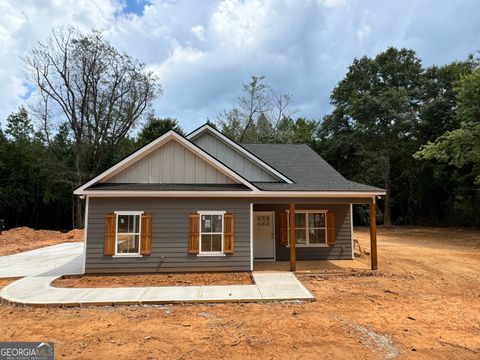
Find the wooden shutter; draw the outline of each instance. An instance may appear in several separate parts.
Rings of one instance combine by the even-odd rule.
[[[140,248],[140,254],[144,256],[149,256],[151,253],[152,221],[151,214],[142,214],[141,217],[141,225]]]
[[[194,213],[189,215],[189,234],[188,253],[192,255],[197,255],[199,252],[199,237],[200,215],[198,214]]]
[[[223,250],[224,254],[233,254],[234,250],[234,219],[233,214],[227,212],[224,216],[224,241]]]
[[[280,220],[280,245],[285,246],[289,245],[288,244],[288,216],[287,212],[284,211],[279,214]]]
[[[116,217],[114,213],[109,213],[105,215],[104,243],[104,256],[113,256],[115,253],[115,240],[116,228],[115,230],[116,222]]]
[[[336,226],[335,213],[329,211],[326,215],[327,219],[327,244],[330,246],[334,246],[336,242]]]

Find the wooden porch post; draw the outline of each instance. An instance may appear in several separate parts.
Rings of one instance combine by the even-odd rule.
[[[290,258],[290,271],[295,271],[296,269],[296,259],[295,238],[295,204],[291,203],[289,207],[289,226]]]
[[[377,250],[376,227],[376,207],[375,200],[373,200],[369,207],[370,232],[370,241],[371,263],[371,268],[372,270],[376,270],[378,269],[377,260]]]

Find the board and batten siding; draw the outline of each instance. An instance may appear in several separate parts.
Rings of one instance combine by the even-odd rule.
[[[352,259],[352,240],[350,204],[296,204],[296,210],[325,210],[335,212],[336,228],[336,242],[334,246],[328,247],[296,247],[296,256],[297,260],[309,260],[320,259],[331,260]],[[289,260],[289,247],[280,245],[280,239],[279,216],[280,212],[288,210],[288,205],[278,204],[265,204],[263,205],[254,205],[254,211],[275,211],[275,222],[276,260]]]
[[[112,177],[104,180],[102,182],[115,183],[163,183],[168,184],[172,183],[179,184],[213,184],[217,183],[221,184],[236,183],[232,179],[227,176],[199,157],[183,145],[173,139],[159,148],[153,151]]]
[[[255,182],[277,182],[282,180],[270,174],[239,151],[227,144],[222,140],[213,135],[208,132],[205,132],[193,139],[194,143],[205,151],[236,172],[248,180]]]
[[[250,271],[250,203],[240,199],[225,200],[221,199],[125,198],[90,198],[89,202],[85,273],[133,273],[166,272],[215,271]],[[103,249],[105,218],[105,214],[117,211],[130,211],[143,211],[152,215],[152,234],[151,255],[142,257],[112,257],[103,255]],[[189,213],[195,213],[200,210],[219,210],[234,214],[234,255],[207,257],[188,255],[188,235]]]

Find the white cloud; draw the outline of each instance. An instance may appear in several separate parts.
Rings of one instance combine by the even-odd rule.
[[[359,40],[363,40],[363,38],[371,34],[371,29],[369,25],[363,24],[363,26],[362,24],[358,30],[357,30],[356,34]]]
[[[268,1],[264,2],[257,0],[244,1],[234,0],[227,0],[220,3],[212,15],[210,21],[210,25],[221,45],[227,47],[231,46],[236,47],[250,46],[254,45],[261,35],[261,31],[268,20],[275,17],[275,9]]]
[[[44,41],[50,34],[53,26],[68,26],[72,24],[85,31],[95,28],[106,27],[113,22],[115,13],[120,10],[121,5],[113,0],[94,1],[82,0],[44,1],[28,0],[24,1],[0,1],[0,122],[3,123],[8,114],[13,111],[24,102],[23,98],[30,91],[26,85],[20,57],[35,45],[37,41]]]
[[[193,34],[201,41],[205,41],[205,30],[204,26],[200,25],[198,25],[191,28],[192,35]]]
[[[337,8],[346,7],[349,5],[349,1],[347,0],[319,0],[320,3],[324,6],[328,8]]]
[[[464,58],[467,53],[480,48],[480,22],[476,21],[475,15],[480,9],[480,3],[465,1],[460,5],[454,0],[440,4],[431,0],[420,2],[380,2],[373,4],[360,0],[209,0],[199,6],[196,0],[171,1],[153,0],[144,6],[143,16],[120,14],[125,0],[24,0],[0,0],[0,122],[23,101],[22,96],[28,93],[19,57],[38,41],[43,41],[49,36],[52,26],[73,25],[83,30],[100,27],[106,30],[105,35],[113,45],[144,62],[159,75],[165,94],[154,106],[158,115],[177,117],[186,129],[192,128],[232,106],[239,96],[242,82],[248,81],[250,75],[266,75],[269,83],[280,91],[292,93],[299,116],[318,118],[329,111],[329,93],[343,75],[355,56],[373,55],[391,45],[414,47],[426,63],[441,63]]]

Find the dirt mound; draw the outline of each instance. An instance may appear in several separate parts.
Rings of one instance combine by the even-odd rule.
[[[4,231],[0,235],[0,255],[6,255],[30,250],[46,246],[54,245],[65,242],[74,242],[83,240],[83,229],[74,229],[67,233],[63,233],[58,231],[46,230],[36,230],[26,227],[19,227]]]
[[[72,239],[72,241],[83,241],[84,237],[84,233],[83,229],[74,229],[68,232],[69,233],[64,234],[67,238],[68,239]]]

